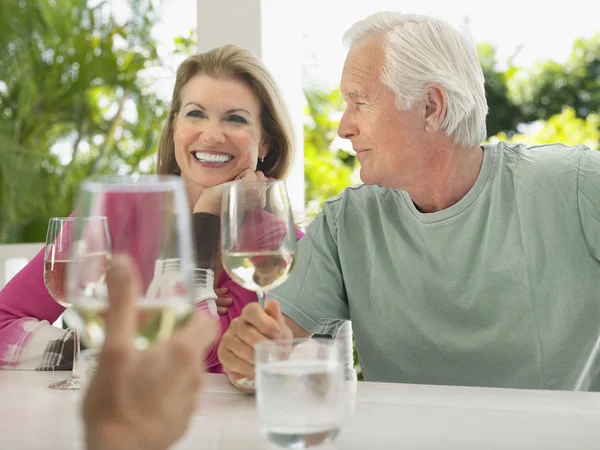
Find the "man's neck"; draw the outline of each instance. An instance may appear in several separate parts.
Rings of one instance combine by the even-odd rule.
[[[479,175],[483,161],[483,151],[481,147],[473,148],[455,148],[438,153],[420,172],[419,177],[412,187],[407,190],[416,207],[423,213],[431,213],[441,211],[450,207],[459,202],[473,187]]]

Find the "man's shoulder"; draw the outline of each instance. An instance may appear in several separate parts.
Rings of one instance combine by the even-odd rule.
[[[357,208],[361,209],[368,205],[372,205],[377,202],[386,197],[395,191],[378,185],[359,184],[357,185],[345,188],[341,193],[336,196],[332,197],[326,201],[323,206],[323,211],[332,212],[336,212],[342,209],[350,208],[353,209]]]
[[[550,170],[559,169],[563,169],[569,167],[576,169],[580,156],[585,152],[592,150],[585,145],[569,146],[561,143],[557,143],[536,145],[528,145],[520,143],[511,143],[499,142],[495,146],[508,163],[515,162],[521,167],[535,167],[536,171],[545,168]]]
[[[508,172],[514,177],[534,183],[558,183],[562,180],[569,182],[576,178],[579,164],[582,155],[593,150],[584,145],[569,146],[564,144],[558,143],[528,146],[524,144],[499,142],[496,146],[501,163],[501,170]]]

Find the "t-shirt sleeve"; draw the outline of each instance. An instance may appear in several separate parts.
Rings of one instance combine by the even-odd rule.
[[[314,334],[324,334],[336,336],[342,324],[349,319],[349,309],[339,257],[336,235],[336,203],[326,203],[323,210],[309,226],[304,237],[299,241],[295,265],[287,281],[277,288],[269,292],[269,297],[275,298],[280,301],[282,312],[306,330]]]
[[[582,228],[585,240],[591,255],[595,259],[600,262],[600,151],[592,150],[582,152],[579,163],[577,184],[578,186],[578,203]]]

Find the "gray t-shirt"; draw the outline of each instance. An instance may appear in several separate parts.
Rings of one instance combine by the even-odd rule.
[[[484,146],[484,160],[476,183],[461,201],[446,210],[425,215],[417,210],[407,192],[366,185],[350,188],[325,203],[323,210],[309,227],[299,246],[297,262],[288,281],[270,293],[280,300],[283,312],[311,333],[334,334],[342,322],[351,319],[365,380],[375,381],[526,388],[573,389],[600,335],[600,152],[582,146],[568,147],[559,144],[531,147],[503,144]],[[600,390],[598,372],[593,373],[591,389]],[[600,354],[592,368],[598,370]]]

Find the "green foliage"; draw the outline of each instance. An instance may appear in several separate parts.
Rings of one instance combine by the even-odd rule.
[[[27,2],[16,0],[4,0],[0,9],[0,44],[5,51],[0,55],[0,199],[0,242],[44,241],[47,217],[70,214],[76,189],[83,177],[94,174],[122,171],[150,171],[167,105],[150,90],[150,83],[143,74],[160,64],[151,29],[157,17],[151,1],[130,1],[131,17],[124,21],[116,18],[106,3],[102,2],[91,8],[86,0],[42,0]]]
[[[516,129],[517,125],[523,121],[520,107],[514,103],[512,99],[508,97],[508,83],[516,69],[509,63],[509,69],[503,71],[499,71],[495,48],[488,43],[484,43],[477,46],[479,56],[485,79],[485,92],[490,114],[487,115],[486,123],[488,135],[493,135],[501,131],[508,132]]]
[[[546,61],[535,64],[530,68],[518,70],[509,82],[509,96],[516,104],[520,105],[523,115],[524,121],[531,121],[539,119],[549,119],[552,115],[560,114],[564,106],[571,106],[578,117],[585,118],[591,113],[600,111],[600,32],[591,38],[576,40],[573,46],[573,50],[568,60],[564,65],[553,61]]]
[[[356,158],[351,154],[334,146],[340,116],[343,109],[343,101],[338,90],[327,93],[314,89],[307,89],[305,93],[307,104],[304,131],[305,187],[305,196],[307,200],[307,210],[306,214],[309,221],[320,209],[325,200],[338,194],[346,187],[355,183],[354,171],[356,164]]]
[[[586,145],[594,149],[598,149],[598,145],[600,141],[600,116],[596,113],[590,114],[584,119],[577,117],[574,108],[569,107],[565,107],[561,113],[553,116],[546,121],[540,121],[538,130],[529,134],[515,134],[510,137],[503,132],[499,133],[494,139],[496,139],[507,142],[518,142],[530,145],[541,144],[549,144],[557,142],[572,146],[580,144]]]

